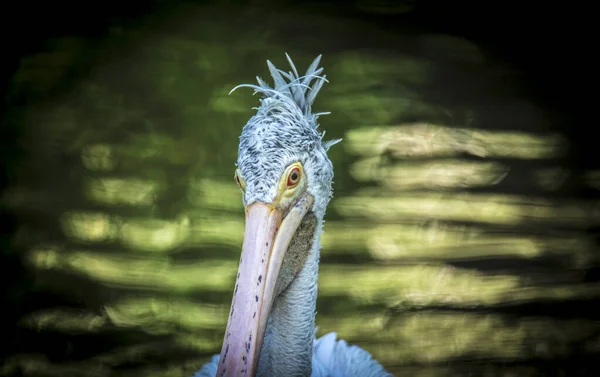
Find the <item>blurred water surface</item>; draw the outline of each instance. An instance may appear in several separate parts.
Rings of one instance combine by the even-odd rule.
[[[303,23],[293,22],[299,14],[251,8],[245,10],[186,5],[168,14],[153,14],[128,27],[113,27],[106,39],[62,38],[50,41],[43,51],[24,57],[11,85],[11,96],[34,98],[28,106],[10,110],[8,121],[21,128],[20,147],[27,151],[16,167],[11,185],[2,195],[0,203],[18,216],[20,225],[11,242],[28,269],[31,285],[24,285],[14,351],[0,369],[3,374],[29,376],[188,376],[220,348],[243,235],[243,206],[233,176],[239,133],[258,102],[249,89],[228,93],[236,84],[253,82],[255,74],[267,78],[266,58],[287,70],[284,52],[288,52],[302,71],[319,52],[329,80],[316,102],[315,111],[332,111],[319,120],[328,138],[345,138],[329,152],[336,174],[323,240],[317,320],[320,334],[336,330],[340,337],[366,348],[394,374],[417,376],[540,376],[537,363],[600,352],[598,318],[590,303],[600,294],[600,286],[586,277],[597,261],[596,240],[585,230],[600,223],[599,201],[562,195],[571,175],[564,162],[572,146],[543,110],[515,91],[512,72],[488,60],[479,47],[462,39],[434,34],[398,36],[347,18],[307,13]],[[586,172],[586,185],[595,191],[600,187],[600,170]],[[363,48],[369,40],[378,40],[378,48]]]

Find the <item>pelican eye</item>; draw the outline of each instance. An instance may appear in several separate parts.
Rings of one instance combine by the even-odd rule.
[[[292,187],[296,186],[299,182],[300,181],[301,173],[300,169],[298,167],[294,167],[290,172],[288,176],[287,185],[288,187]]]
[[[245,182],[243,178],[241,176],[239,169],[235,170],[234,179],[236,183],[241,189],[245,191]]]

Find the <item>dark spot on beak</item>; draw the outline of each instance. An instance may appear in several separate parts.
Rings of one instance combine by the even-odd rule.
[[[255,298],[256,302],[258,302],[258,298],[259,298],[256,294]]]
[[[268,242],[266,242],[265,246],[269,247],[268,246]]]
[[[253,313],[253,318],[255,318],[256,314],[256,312]]]
[[[227,356],[229,348],[229,344],[228,343],[225,351],[225,352],[223,356],[222,364],[226,363],[225,362],[225,360]]]
[[[258,279],[259,283],[262,282],[262,275],[259,275]]]

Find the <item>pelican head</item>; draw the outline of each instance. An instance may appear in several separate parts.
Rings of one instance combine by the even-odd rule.
[[[311,106],[325,79],[322,68],[318,68],[320,56],[313,61],[305,75],[299,76],[293,62],[286,53],[292,71],[286,73],[267,61],[275,85],[271,88],[257,76],[258,85],[244,85],[263,95],[256,113],[243,128],[240,138],[235,179],[241,190],[246,216],[245,234],[237,277],[218,367],[217,376],[310,376],[314,323],[321,227],[326,208],[332,193],[333,167],[327,155],[328,148],[340,140],[323,142],[324,133],[318,131],[318,114],[312,114]]]

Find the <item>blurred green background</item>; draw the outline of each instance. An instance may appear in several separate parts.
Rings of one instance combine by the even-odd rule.
[[[320,335],[335,330],[339,336],[368,350],[394,374],[416,376],[503,376],[588,375],[586,362],[600,351],[598,311],[593,304],[598,295],[596,226],[600,221],[598,200],[590,194],[600,189],[600,169],[571,169],[578,147],[551,111],[520,86],[523,74],[478,43],[432,30],[394,30],[394,17],[413,12],[416,2],[355,2],[349,5],[301,5],[248,2],[159,4],[145,15],[112,20],[97,35],[68,34],[50,38],[21,56],[8,82],[8,108],[3,117],[3,148],[6,185],[0,197],[3,219],[17,220],[2,236],[5,287],[4,306],[12,321],[6,325],[0,374],[18,376],[188,376],[220,349],[243,233],[243,207],[233,176],[239,134],[259,100],[243,89],[227,95],[236,84],[254,82],[256,74],[269,80],[266,59],[287,70],[284,52],[289,52],[301,72],[321,52],[328,80],[313,110],[333,112],[319,120],[328,137],[345,139],[329,151],[335,168],[334,196],[327,213],[320,272],[317,323]]]

